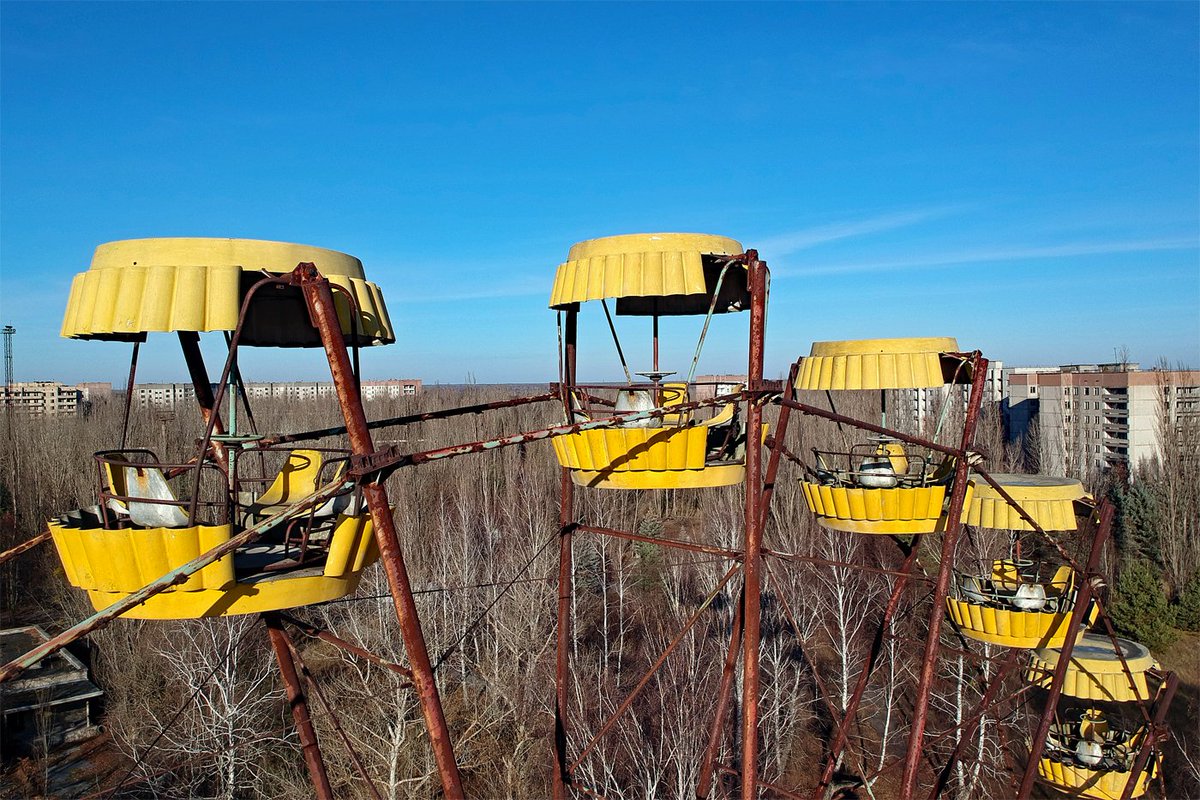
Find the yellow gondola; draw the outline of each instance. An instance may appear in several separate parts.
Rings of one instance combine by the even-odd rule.
[[[1060,565],[1047,575],[1045,566],[1029,562],[998,560],[992,563],[991,574],[985,577],[956,573],[947,604],[951,619],[964,635],[977,640],[1006,647],[1029,648],[1061,646],[1065,640],[1077,594],[1074,571],[1068,565]],[[1081,631],[1095,621],[1098,610],[1093,604],[1085,614]]]
[[[1038,767],[1039,777],[1058,790],[1070,795],[1098,800],[1119,800],[1128,782],[1136,755],[1146,736],[1144,725],[1131,732],[1113,725],[1101,709],[1087,708],[1074,721],[1052,723]],[[1142,797],[1161,764],[1161,754],[1157,752],[1137,778],[1130,797]]]
[[[976,575],[956,572],[947,605],[951,619],[964,635],[977,640],[1008,647],[1027,648],[1059,647],[1063,644],[1077,595],[1077,576],[1070,566],[1038,563],[1013,559],[993,561],[988,573]],[[1087,497],[1082,484],[1074,479],[1035,475],[997,474],[992,476],[1004,490],[1044,531],[1076,530],[1076,503]],[[1033,530],[1027,521],[989,484],[977,476],[971,479],[973,490],[965,521],[975,527],[1020,530]],[[1080,630],[1085,630],[1096,618],[1098,611],[1094,604],[1086,613]]]
[[[1084,635],[1073,648],[1062,690],[1063,695],[1084,700],[1106,702],[1121,702],[1148,701],[1152,698],[1147,681],[1147,671],[1160,668],[1145,645],[1119,637],[1116,641],[1122,652],[1118,653],[1109,637],[1090,633]],[[1059,649],[1045,648],[1034,651],[1026,676],[1031,683],[1047,688],[1060,655]]]
[[[889,437],[876,437],[851,447],[848,452],[814,451],[814,461],[799,482],[807,505],[824,528],[860,533],[894,535],[930,533],[944,530],[950,485],[955,471],[952,458],[934,462],[930,455],[918,454]],[[886,426],[886,390],[932,388],[970,380],[969,363],[958,356],[958,344],[952,337],[857,340],[813,343],[810,355],[801,361],[795,385],[798,390],[832,391],[879,390],[884,403],[883,422]],[[965,503],[970,502],[970,485]]]
[[[674,373],[661,370],[658,363],[658,323],[660,317],[706,315],[705,332],[711,315],[746,310],[750,305],[745,266],[722,258],[742,253],[739,242],[714,235],[665,233],[615,236],[576,243],[557,271],[549,306],[574,316],[581,303],[600,300],[608,317],[607,300],[615,300],[615,315],[653,317],[653,369],[638,373],[647,380],[636,383],[628,367],[610,315],[609,323],[628,381],[624,384],[579,384],[574,381],[573,343],[564,370],[571,407],[570,421],[579,422],[680,405],[740,391],[740,385],[694,382],[695,359],[686,382],[666,381]],[[736,400],[717,407],[682,411],[613,428],[581,431],[552,440],[559,464],[568,469],[575,485],[607,489],[676,489],[727,486],[742,482],[745,475],[746,428]]]
[[[332,284],[342,331],[350,345],[387,344],[395,340],[380,290],[365,279],[360,261],[349,255],[310,246],[249,240],[176,238],[120,241],[98,246],[89,270],[74,278],[61,332],[67,338],[141,342],[149,332],[178,332],[190,369],[203,368],[195,333],[236,330],[241,345],[287,347],[321,346],[299,288],[262,280],[292,272],[299,263],[312,262]],[[337,486],[342,481],[349,451],[330,449],[289,450],[256,447],[256,437],[236,433],[235,402],[230,403],[230,431],[216,427],[218,448],[183,464],[164,463],[150,450],[135,448],[96,453],[99,503],[50,519],[49,526],[69,583],[87,591],[95,609],[103,609],[246,529],[300,503],[319,486]],[[356,590],[362,569],[378,557],[370,517],[353,484],[346,481],[335,495],[268,529],[263,536],[124,614],[129,617],[168,619],[244,614],[311,604],[344,596]]]

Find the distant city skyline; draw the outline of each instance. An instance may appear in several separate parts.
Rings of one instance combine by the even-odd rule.
[[[554,314],[546,308],[554,268],[577,240],[616,233],[689,229],[727,235],[759,250],[773,269],[766,372],[776,378],[816,340],[953,334],[961,345],[1017,367],[1112,361],[1118,347],[1145,366],[1200,366],[1200,11],[1195,3],[1113,4],[141,4],[5,2],[0,41],[2,191],[0,195],[0,325],[13,324],[15,380],[126,381],[129,347],[57,337],[70,281],[101,242],[146,236],[234,236],[300,242],[351,252],[385,292],[399,342],[362,354],[365,378],[420,377],[428,383],[541,382],[556,378]],[[241,362],[248,380],[323,380],[328,372],[319,352],[246,351]],[[602,315],[588,308],[581,318],[581,379],[621,377]],[[745,314],[715,321],[700,372],[743,372]],[[175,337],[151,336],[142,353],[138,382],[186,380]],[[686,373],[701,319],[665,323],[663,365]],[[619,320],[632,367],[648,367],[649,337],[640,321]],[[223,357],[221,336],[209,335],[204,350],[214,373]]]

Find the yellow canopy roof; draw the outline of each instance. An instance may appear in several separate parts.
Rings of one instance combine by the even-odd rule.
[[[572,245],[567,261],[558,267],[549,305],[556,310],[578,303],[604,298],[618,298],[617,314],[663,315],[707,313],[721,266],[705,256],[736,255],[743,252],[742,244],[732,239],[708,234],[672,233],[622,235],[588,240]],[[726,273],[716,312],[737,311],[749,307],[745,268],[735,268]]]
[[[351,329],[351,306],[345,294],[335,289],[334,296],[343,332],[360,345],[387,344],[395,339],[380,288],[365,279],[361,262],[353,256],[319,247],[257,240],[206,238],[153,238],[111,242],[97,247],[90,268],[74,277],[60,335],[68,338],[137,341],[150,332],[234,330],[246,291],[265,273],[282,274],[292,271],[301,262],[311,262],[333,284],[352,293],[360,310],[356,332]],[[248,345],[292,347],[320,345],[298,288],[264,288],[251,300],[241,342]]]
[[[851,340],[813,343],[810,355],[802,360],[795,387],[802,390],[842,390],[931,388],[941,386],[953,378],[953,365],[948,376],[943,367],[942,353],[959,352],[956,339],[948,337]],[[961,383],[969,370],[963,369],[958,378]]]
[[[1118,638],[1117,642],[1133,679],[1132,687],[1111,639],[1107,636],[1089,633],[1081,637],[1073,649],[1062,690],[1064,695],[1086,700],[1126,702],[1151,699],[1146,677],[1146,670],[1159,667],[1146,646],[1130,640]],[[1035,685],[1046,687],[1050,685],[1052,673],[1061,654],[1059,649],[1047,648],[1034,651],[1027,675],[1028,680]]]
[[[1068,531],[1077,529],[1075,502],[1088,497],[1082,483],[1076,479],[1054,476],[1015,474],[992,474],[992,478],[1046,531]],[[965,522],[976,527],[1012,530],[1032,530],[1031,526],[1021,517],[1015,508],[1008,504],[992,486],[978,476],[973,476],[971,481],[975,488]]]

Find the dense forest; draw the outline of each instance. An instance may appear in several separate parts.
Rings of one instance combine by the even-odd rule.
[[[548,795],[553,725],[559,471],[548,442],[398,471],[388,486],[468,794],[477,797],[536,797]],[[734,583],[710,596],[728,567],[721,558],[608,538],[580,535],[575,542],[570,751],[577,753],[691,615],[704,606],[700,618],[630,710],[580,765],[580,778],[607,797],[692,797],[737,597]],[[96,785],[118,797],[293,797],[311,793],[275,663],[262,626],[254,616],[178,622],[122,620],[91,636],[86,656],[105,695],[102,713],[110,767]],[[767,779],[785,786],[810,786],[870,645],[903,555],[889,538],[841,534],[815,525],[792,473],[785,468],[775,492],[766,545],[782,556],[770,560],[763,603],[761,771]],[[1189,430],[1170,437],[1161,459],[1136,466],[1131,475],[1080,475],[1096,497],[1109,497],[1117,507],[1116,531],[1104,560],[1106,602],[1120,631],[1151,646],[1164,665],[1182,674],[1164,775],[1170,797],[1200,797],[1196,645],[1200,616],[1200,438]],[[403,678],[314,639],[297,638],[304,661],[339,717],[341,733],[318,703],[313,712],[338,797],[370,797],[340,739],[344,733],[385,798],[435,797],[440,790],[416,699]],[[79,417],[6,418],[0,455],[0,551],[41,532],[48,516],[94,502],[96,472],[91,453],[119,443],[123,409],[116,401],[95,403]],[[892,624],[838,774],[863,797],[893,797],[899,771],[876,772],[903,754],[929,608],[928,593],[919,587],[908,592]],[[592,525],[659,534],[729,548],[740,546],[743,509],[740,487],[686,491],[578,492],[578,516]],[[34,622],[58,631],[91,612],[85,595],[67,586],[51,544],[0,565],[0,619],[5,627]],[[1011,787],[1040,699],[1033,694],[982,722],[949,782],[953,797],[998,797]],[[397,663],[406,661],[383,571],[369,568],[356,596],[296,611],[300,616]],[[561,409],[546,403],[379,432],[375,440],[417,450],[505,435],[560,422]],[[946,624],[929,731],[946,731],[976,706],[995,665],[953,654],[963,644]],[[184,461],[201,431],[198,416],[133,410],[129,442]],[[1006,440],[998,407],[985,407],[976,446],[994,473],[1036,469],[1036,447]],[[260,430],[292,432],[338,423],[332,402],[260,403],[254,408]],[[505,397],[508,388],[429,389],[417,398],[369,403],[368,416],[379,418]],[[796,453],[843,442],[848,433],[827,422],[804,419],[792,425],[787,446]],[[963,538],[957,557],[962,566],[1006,555],[1011,540],[1000,532],[978,530]],[[43,753],[5,767],[1,784],[10,797],[40,794]],[[936,571],[940,543],[930,534],[917,553],[920,572]],[[877,397],[838,410],[877,419]],[[805,554],[869,568],[819,566],[785,557]],[[962,410],[951,409],[941,436],[957,437]],[[931,742],[929,761],[943,760],[954,739]],[[1086,528],[1062,544],[1076,553],[1085,549]],[[726,764],[737,751],[732,734],[722,744]]]

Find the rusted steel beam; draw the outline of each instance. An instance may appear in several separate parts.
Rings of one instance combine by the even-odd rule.
[[[912,542],[911,548],[903,563],[873,640],[871,649],[864,663],[837,729],[819,781],[812,794],[813,800],[820,800],[831,782],[843,749],[847,743],[850,725],[856,714],[869,681],[870,675],[881,651],[885,635],[898,608],[905,589],[908,584],[914,568],[920,540]]]
[[[319,683],[308,668],[299,650],[288,637],[287,644],[291,655],[305,683],[314,694],[342,742],[347,754],[356,770],[375,800],[383,800],[382,795],[371,778],[333,708],[325,696]]]
[[[741,637],[744,603],[744,594],[739,599],[733,620],[728,650],[723,665],[716,703],[705,750],[700,763],[699,776],[696,792],[697,798],[707,798],[710,794],[714,777],[714,767],[720,746],[722,733],[725,727],[737,664],[737,659],[741,649]]]
[[[742,566],[735,565],[729,569],[721,580],[689,618],[677,635],[670,641],[664,650],[622,702],[585,746],[569,767],[568,773],[572,773],[595,747],[600,740],[608,733],[670,656],[709,607],[713,601]]]
[[[782,406],[776,424],[775,434],[767,439],[767,446],[771,450],[763,482],[760,515],[761,525],[764,531],[769,517],[771,503],[777,478],[781,454],[786,454],[785,442],[792,409],[787,406]],[[795,362],[790,369],[787,383],[789,398],[794,396],[793,386],[799,369],[799,362]]]
[[[568,469],[560,468],[560,542],[556,619],[556,631],[554,750],[554,763],[551,778],[553,800],[565,800],[572,778],[568,765],[568,744],[570,673],[570,645],[573,632],[571,624],[571,599],[573,595],[573,535],[576,524],[574,517],[574,485]],[[559,354],[559,374],[562,381],[557,392],[563,404],[564,419],[572,420],[574,397],[572,390],[576,380],[577,329],[578,310],[572,309],[566,312],[565,328]]]
[[[124,450],[127,444],[130,414],[133,398],[135,381],[141,341],[134,341],[132,350],[130,367],[127,377],[125,399],[123,406],[123,418],[120,445],[120,449]]]
[[[809,416],[816,416],[900,440],[923,448],[961,458],[965,454],[965,450],[948,446],[920,437],[860,420],[815,406],[784,398],[779,400],[779,404]]]
[[[301,744],[302,753],[317,797],[321,800],[333,800],[333,793],[321,754],[318,740],[308,710],[307,701],[294,661],[290,641],[278,616],[266,611],[261,617],[268,631],[270,641],[280,669],[289,705]]]
[[[1166,735],[1164,727],[1167,714],[1178,687],[1178,676],[1173,672],[1168,672],[1155,705],[1154,714],[1134,761],[1129,777],[1122,791],[1121,800],[1130,800],[1139,778],[1146,767],[1153,748]]]
[[[983,715],[995,700],[1005,679],[1018,666],[1018,660],[1024,651],[1016,648],[1009,648],[1008,652],[1001,664],[1000,668],[987,688],[976,709],[981,713],[962,724],[956,744],[945,764],[939,774],[929,795],[927,800],[936,800],[943,792],[949,780],[955,765],[960,759],[967,740],[973,736]]]
[[[589,525],[578,525],[577,530],[611,537],[660,545],[667,547],[735,559],[741,559],[742,553],[738,551],[690,542],[646,535]]]
[[[51,531],[47,530],[19,544],[0,554],[0,565],[15,557],[23,553],[52,538]]]
[[[199,334],[192,331],[178,331],[178,337],[195,394],[195,397],[205,423],[212,432],[219,435],[226,433],[212,388],[199,345]],[[219,442],[210,442],[216,460],[223,468],[228,469],[228,463],[225,445]],[[239,327],[243,318],[239,316]]]
[[[758,793],[758,734],[760,683],[761,610],[763,523],[762,447],[759,439],[762,420],[762,405],[755,397],[747,403],[747,438],[745,462],[745,516],[743,576],[744,606],[742,662],[742,800],[754,800]],[[757,251],[747,249],[745,261],[750,291],[750,319],[747,385],[751,391],[760,391],[763,374],[768,277],[767,265],[759,259]]]
[[[283,612],[276,612],[279,618],[296,628],[309,637],[316,638],[326,642],[399,675],[411,680],[412,674],[411,670],[401,665],[387,660],[380,656],[313,624],[305,622]],[[407,683],[400,688],[412,685]]]
[[[1095,573],[1109,535],[1114,514],[1114,507],[1105,499],[1098,505],[1099,521],[1085,569],[1081,576],[1081,582],[1066,632],[1064,643],[1059,649],[1059,653],[1040,720],[1031,742],[1030,752],[1017,796],[1021,800],[1029,799],[1037,774],[1037,768],[1055,712],[1078,633],[1088,610],[1095,585],[1099,579]]]
[[[339,481],[324,487],[313,494],[301,499],[297,504],[260,522],[128,595],[105,609],[96,613],[0,668],[0,684],[12,678],[74,641],[105,626],[125,612],[139,605],[159,593],[185,581],[196,572],[257,538],[264,532],[285,521],[308,513],[312,507],[326,501],[341,492],[343,484]]]
[[[396,530],[385,485],[381,482],[363,483],[361,489],[371,514],[376,538],[412,671],[412,677],[420,702],[445,795],[453,800],[464,797],[462,783],[419,617],[401,545]],[[326,353],[335,390],[346,426],[352,452],[359,456],[374,453],[374,447],[338,317],[329,283],[312,264],[299,264],[296,271],[313,324],[319,334]]]
[[[946,528],[943,534],[939,569],[932,600],[929,625],[916,697],[901,788],[901,800],[912,800],[918,778],[928,706],[934,680],[941,628],[946,614],[945,601],[948,591],[955,553],[962,526],[962,516],[970,466],[966,455],[973,442],[981,407],[988,361],[976,350],[972,355],[972,383],[961,443],[955,463],[955,475],[948,506]]]
[[[737,401],[745,396],[747,392],[738,392],[710,399],[572,424],[565,424],[494,439],[418,452],[406,452],[395,445],[369,453],[353,455],[349,474],[359,477],[384,479],[399,469],[432,461],[496,450],[506,447],[554,438],[582,431],[621,427],[631,422],[656,418]]]
[[[366,426],[372,430],[394,427],[400,427],[425,421],[444,419],[467,414],[479,414],[488,411],[560,399],[556,393],[542,394],[508,400],[474,404],[384,419],[369,421]],[[311,440],[345,434],[347,428],[343,425],[289,434],[278,435],[264,438],[255,444],[256,448],[268,447],[286,443]]]

